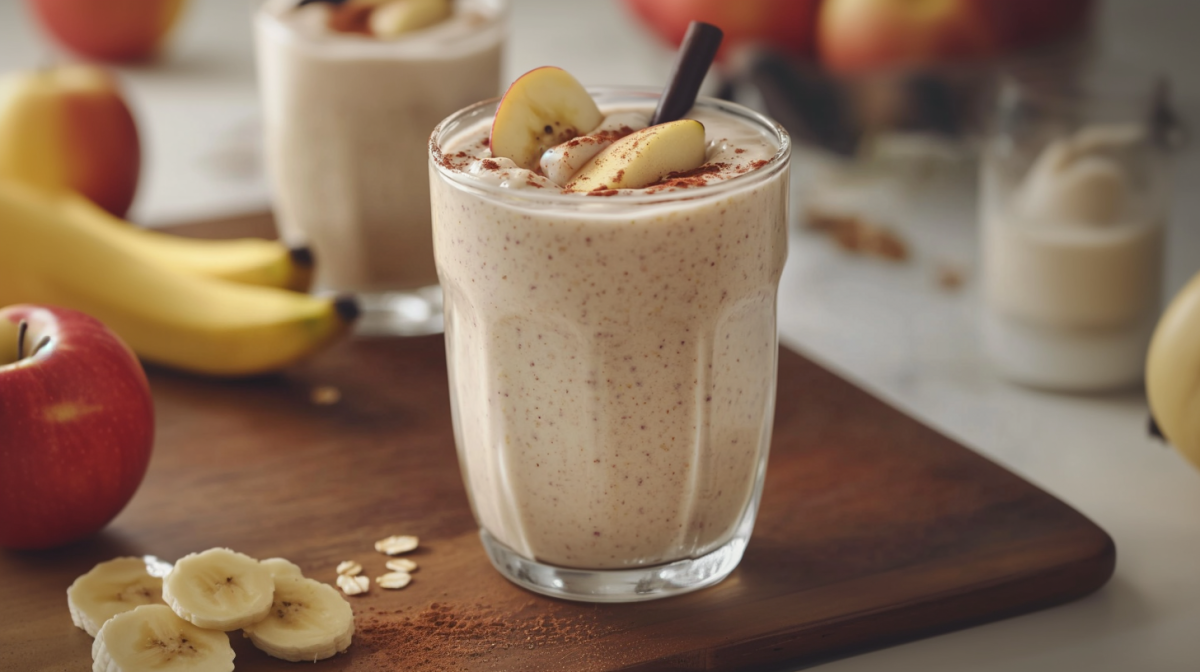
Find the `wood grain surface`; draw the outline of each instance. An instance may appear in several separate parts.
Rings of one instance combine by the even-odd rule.
[[[401,591],[373,590],[351,599],[359,629],[349,653],[317,664],[314,670],[711,670],[787,669],[1058,604],[1095,591],[1111,576],[1116,553],[1108,535],[1065,504],[793,352],[781,351],[775,432],[760,518],[742,564],[725,583],[691,595],[635,605],[576,604],[540,597],[510,584],[491,568],[478,539],[459,474],[451,429],[442,338],[349,340],[283,375],[226,383],[151,369],[158,424],[155,454],[144,484],[131,504],[104,533],[70,547],[47,552],[0,552],[0,672],[64,672],[90,669],[90,638],[71,624],[64,591],[74,578],[100,561],[121,555],[153,554],[169,560],[214,546],[226,546],[257,557],[287,556],[312,577],[332,583],[340,560],[357,559],[372,578],[383,573],[385,557],[372,550],[372,541],[395,533],[420,535],[413,584]],[[296,665],[270,659],[232,632],[239,670],[294,670]],[[270,230],[259,218],[203,228],[204,234]],[[336,404],[314,404],[312,390],[327,385],[341,392]]]

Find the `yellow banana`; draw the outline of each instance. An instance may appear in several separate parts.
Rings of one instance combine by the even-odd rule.
[[[1196,466],[1200,469],[1200,274],[1197,274],[1173,299],[1157,324],[1148,352],[1146,368],[1146,390],[1153,417],[1167,440]]]
[[[307,291],[312,277],[312,258],[307,248],[289,249],[280,242],[254,238],[227,240],[208,240],[189,238],[136,227],[112,215],[81,195],[66,191],[46,195],[64,210],[71,224],[138,254],[150,257],[185,271],[240,283]]]
[[[98,234],[94,227],[80,226],[72,209],[63,209],[55,198],[17,183],[0,182],[0,306],[22,302],[60,305],[93,315],[114,330],[145,360],[197,373],[224,376],[251,375],[276,370],[305,357],[345,332],[359,311],[352,299],[326,299],[275,288],[246,285],[192,274],[137,252],[109,236]]]

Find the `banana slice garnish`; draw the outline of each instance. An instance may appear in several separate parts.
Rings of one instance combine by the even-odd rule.
[[[355,629],[353,613],[348,602],[331,586],[308,578],[278,575],[275,579],[274,602],[266,618],[243,629],[243,633],[259,649],[274,657],[293,662],[322,660],[344,651],[350,646]]]
[[[162,598],[178,616],[202,628],[225,631],[234,630],[248,626],[266,617],[272,606],[274,589],[274,580],[269,569],[253,558],[224,548],[214,548],[201,553],[188,555],[178,561],[163,582]]]
[[[120,558],[102,563],[77,579],[68,590],[68,603],[74,623],[94,636],[93,650],[94,672],[228,672],[233,669],[234,654],[225,631],[241,629],[257,648],[274,657],[292,662],[323,660],[349,649],[355,630],[354,615],[349,603],[332,586],[304,577],[300,567],[280,557],[260,561],[228,549],[215,548],[180,559],[173,567],[154,558]],[[153,574],[167,572],[165,579]]]
[[[166,605],[144,605],[111,617],[100,629],[93,644],[93,670],[99,672],[231,672],[234,668],[234,652],[225,633],[201,628],[180,618]]]
[[[298,577],[303,577],[302,569],[297,565],[283,558],[276,557],[261,560],[260,564],[269,571],[272,576],[276,578],[285,576]]]
[[[77,578],[67,590],[68,605],[73,623],[95,638],[105,622],[114,616],[132,610],[138,606],[154,604],[165,605],[162,596],[162,579],[151,575],[144,560],[136,557],[124,557],[97,564],[92,570]]]

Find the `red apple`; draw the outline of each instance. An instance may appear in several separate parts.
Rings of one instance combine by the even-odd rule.
[[[729,47],[750,42],[761,42],[795,55],[810,55],[813,50],[815,21],[820,0],[626,0],[626,5],[645,23],[670,44],[679,46],[691,20],[703,21],[717,26],[725,32],[722,53]]]
[[[841,73],[859,72],[873,69],[913,67],[950,59],[975,59],[999,53],[1002,47],[1002,26],[991,18],[989,3],[972,0],[826,0],[821,7],[817,30],[817,47],[821,61],[830,70]]]
[[[936,62],[977,59],[992,56],[1015,48],[1033,46],[1062,37],[1080,28],[1086,22],[1092,0],[824,0],[817,20],[817,47],[820,59],[827,68],[837,73],[851,73],[887,68],[901,68],[927,65]]]
[[[66,47],[79,54],[97,60],[123,62],[146,60],[157,54],[166,36],[177,20],[185,0],[28,0],[31,7],[45,29]]]
[[[137,126],[114,78],[104,69],[86,65],[71,65],[9,74],[0,79],[0,176],[49,190],[67,189],[81,193],[117,217],[124,217],[134,198],[139,180],[141,154]]]
[[[1004,1],[1007,14],[1006,40],[1011,45],[1017,47],[1035,46],[1064,37],[1080,30],[1087,23],[1093,4],[1092,0],[991,0],[995,2]]]
[[[148,382],[134,353],[110,330],[90,316],[63,308],[17,305],[0,310],[0,547],[34,549],[58,546],[97,532],[122,510],[141,483],[149,461],[154,433],[154,412]],[[22,346],[18,346],[21,322],[27,325]]]

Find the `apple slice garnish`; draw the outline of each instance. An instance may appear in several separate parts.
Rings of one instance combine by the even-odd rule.
[[[365,35],[371,35],[369,22],[375,6],[367,4],[351,2],[333,6],[328,14],[327,25],[330,30],[340,33],[351,33]]]
[[[700,122],[688,118],[645,128],[623,138],[603,150],[581,169],[564,188],[568,191],[583,192],[614,189],[636,189],[652,185],[671,173],[690,171],[701,166],[706,158],[705,129]]]
[[[502,98],[498,106],[491,129],[490,144],[493,157],[509,158],[522,168],[534,170],[546,149],[591,131],[603,121],[603,116],[591,96],[577,80],[561,68],[546,66],[529,71],[514,81]]]
[[[376,7],[370,16],[369,23],[370,31],[374,36],[385,39],[398,37],[404,34],[426,28],[447,20],[452,14],[451,0],[392,0]]]

